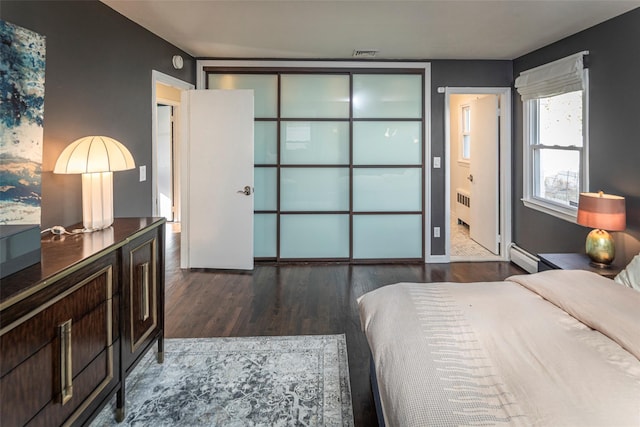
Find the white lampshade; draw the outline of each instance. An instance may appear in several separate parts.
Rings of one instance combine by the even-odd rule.
[[[104,136],[86,136],[75,141],[65,148],[58,158],[54,169],[54,173],[63,174],[74,174],[115,171],[126,170],[135,168],[135,163],[131,154],[125,146],[119,142],[111,138]]]
[[[131,169],[135,168],[135,163],[131,154],[123,144],[111,138],[103,136],[88,136],[76,140],[63,150],[58,159],[54,168],[54,173],[61,174],[82,174],[83,208],[83,225],[86,231],[98,230],[108,227],[113,223],[113,183],[112,172]]]

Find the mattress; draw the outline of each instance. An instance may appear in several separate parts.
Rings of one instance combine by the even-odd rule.
[[[402,283],[386,286],[366,294],[358,299],[361,323],[371,349],[385,422],[389,427],[481,425],[542,426],[640,426],[640,293],[591,272],[554,270],[531,275],[513,276],[502,282],[462,283]]]

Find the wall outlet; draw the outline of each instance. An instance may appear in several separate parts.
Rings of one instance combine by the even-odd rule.
[[[141,165],[139,169],[140,178],[139,176],[140,183],[146,181],[146,165]]]
[[[434,227],[433,232],[434,230],[434,236],[435,238],[439,238],[440,236],[440,227]]]
[[[434,157],[433,160],[433,168],[440,168],[441,166],[441,158],[439,157]]]

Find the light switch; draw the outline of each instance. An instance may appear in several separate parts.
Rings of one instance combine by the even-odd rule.
[[[440,227],[434,227],[434,238],[439,238],[440,236]]]
[[[434,157],[433,160],[433,167],[436,168],[440,168],[441,166],[441,158],[439,157]]]
[[[140,182],[142,182],[146,181],[146,165],[141,165],[139,169],[140,179],[139,177]]]

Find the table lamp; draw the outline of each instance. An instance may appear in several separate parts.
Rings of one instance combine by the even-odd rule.
[[[109,227],[113,222],[113,171],[127,170],[135,168],[135,163],[131,154],[125,146],[116,140],[105,136],[88,136],[76,140],[66,147],[60,155],[54,168],[54,173],[61,174],[82,174],[82,191],[83,221],[84,231],[94,231]]]
[[[592,266],[603,268],[609,268],[615,256],[615,251],[614,240],[607,231],[621,231],[625,229],[626,225],[626,219],[625,198],[618,196],[605,194],[601,191],[598,193],[581,193],[579,196],[577,223],[584,226],[594,228],[588,235],[586,241],[586,253],[590,257]]]

